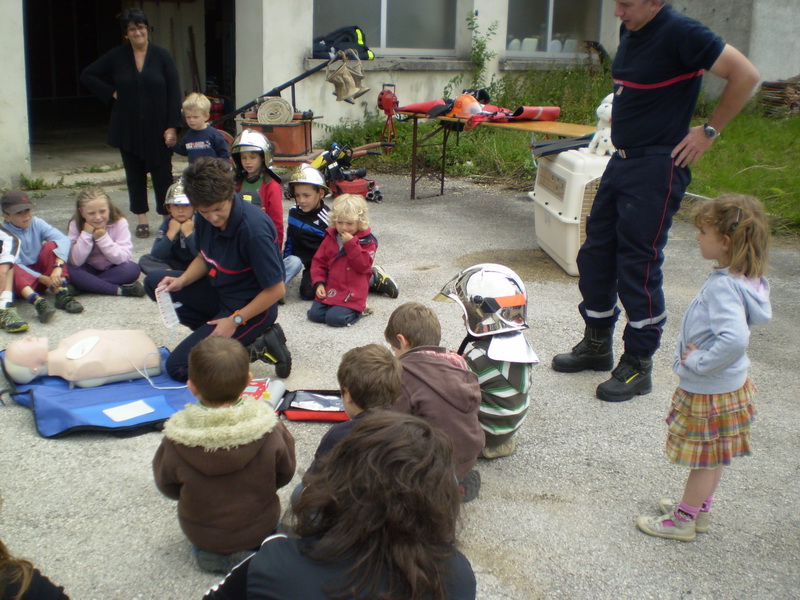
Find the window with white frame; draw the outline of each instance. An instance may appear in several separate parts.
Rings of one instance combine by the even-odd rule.
[[[333,0],[314,0],[314,37],[323,36],[341,27],[356,25],[362,29],[368,46],[377,54],[392,56],[404,55],[451,56],[455,55],[456,0]]]
[[[583,41],[599,41],[601,10],[601,0],[508,0],[506,54],[509,58],[518,57],[527,57],[545,54],[554,57],[572,57],[583,51]]]

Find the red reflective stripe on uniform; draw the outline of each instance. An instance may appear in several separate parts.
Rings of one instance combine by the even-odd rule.
[[[655,89],[668,86],[678,82],[701,76],[705,73],[704,69],[700,69],[700,70],[682,75],[660,82],[649,84],[638,83],[624,80],[616,79],[613,80],[615,84],[636,89]]]
[[[239,270],[231,270],[221,266],[214,260],[205,254],[204,250],[199,250],[204,260],[211,265],[217,270],[223,273],[230,274],[235,274],[244,273],[252,270],[254,268],[252,266],[245,269]]]
[[[494,298],[500,307],[508,307],[526,305],[526,297],[522,294],[517,294],[512,296],[498,297]]]

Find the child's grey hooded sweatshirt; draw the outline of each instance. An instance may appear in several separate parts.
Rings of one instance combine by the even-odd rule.
[[[695,298],[688,307],[684,316],[674,358],[673,369],[680,378],[680,388],[688,392],[699,394],[717,394],[735,391],[742,387],[745,383],[750,362],[746,354],[751,326],[767,324],[771,320],[770,288],[765,278],[751,279],[731,275],[726,268],[714,271],[708,278]],[[680,361],[688,342],[698,347],[688,357],[684,366]]]

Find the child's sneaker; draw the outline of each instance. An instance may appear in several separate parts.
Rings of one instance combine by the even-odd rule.
[[[697,533],[705,533],[709,530],[710,522],[710,513],[701,511],[697,516],[695,529]],[[661,498],[658,503],[659,508],[663,514],[672,514],[678,507],[679,503],[669,498]]]
[[[58,292],[55,297],[55,307],[58,309],[64,310],[69,313],[75,314],[83,312],[84,307],[79,302],[75,300],[72,294],[66,289]]]
[[[683,521],[675,517],[674,513],[670,513],[655,517],[649,516],[641,516],[637,517],[636,522],[638,528],[645,533],[652,536],[683,541],[693,541],[696,536],[696,523],[694,520],[688,521]],[[670,522],[669,526],[664,523]]]
[[[122,296],[131,297],[145,297],[145,291],[143,286],[141,282],[137,281],[135,283],[120,286]]]
[[[396,284],[390,276],[378,266],[373,266],[370,290],[376,293],[384,294],[392,298],[397,298],[399,294],[399,290]]]
[[[34,303],[34,307],[36,311],[39,321],[43,323],[47,323],[52,317],[55,313],[55,309],[51,305],[45,298],[39,297]]]
[[[8,308],[0,309],[0,327],[11,333],[23,332],[29,329],[29,324],[20,317],[15,307],[9,306]]]
[[[513,437],[508,440],[495,446],[488,446],[484,447],[481,453],[482,458],[491,459],[506,457],[512,455],[516,449],[516,441]]]

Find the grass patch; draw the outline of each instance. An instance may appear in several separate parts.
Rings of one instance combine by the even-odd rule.
[[[27,191],[36,190],[48,190],[63,186],[64,177],[54,184],[49,184],[42,178],[30,178],[20,173],[19,182],[19,189]]]
[[[745,193],[760,198],[773,219],[776,231],[785,230],[800,232],[800,175],[796,166],[800,163],[800,118],[775,119],[763,116],[758,110],[751,109],[741,114],[728,125],[711,150],[692,168],[693,178],[689,191],[703,196],[712,197],[729,192]]]

